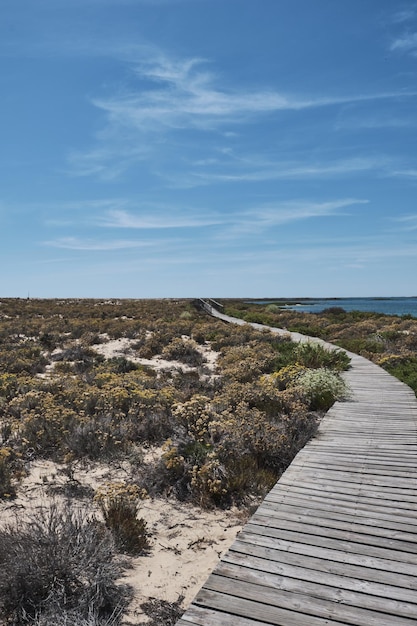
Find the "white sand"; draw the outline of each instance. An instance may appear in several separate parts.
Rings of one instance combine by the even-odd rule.
[[[176,601],[180,595],[184,596],[184,607],[188,606],[222,555],[229,547],[242,527],[242,518],[235,512],[206,511],[194,506],[170,500],[156,499],[144,502],[140,514],[148,523],[148,527],[152,534],[150,551],[148,555],[133,559],[133,570],[127,574],[123,581],[131,585],[136,592],[126,624],[137,624],[137,620],[146,621],[140,608],[140,604],[150,597],[161,599],[170,602]]]
[[[171,499],[156,498],[143,500],[138,515],[146,520],[149,533],[150,547],[148,554],[131,559],[132,569],[127,570],[121,582],[130,584],[134,591],[134,597],[124,624],[146,623],[147,619],[140,608],[140,604],[152,597],[174,603],[180,596],[184,596],[184,609],[189,604],[223,554],[233,542],[245,521],[240,511],[206,511],[198,507]],[[65,485],[68,481],[64,466],[48,461],[37,461],[30,464],[30,474],[21,482],[16,499],[0,502],[0,516],[1,524],[32,517],[40,507],[47,507],[52,500],[60,500],[62,496],[51,496],[48,487],[60,485]],[[82,484],[96,489],[103,483],[128,480],[130,473],[127,463],[115,468],[101,464],[88,467],[74,465],[74,478]],[[100,512],[90,500],[73,500],[74,506],[82,506],[100,516]]]
[[[165,369],[173,370],[174,369],[180,369],[186,372],[199,369],[178,361],[163,359],[161,356],[157,355],[149,359],[136,356],[131,346],[138,342],[134,339],[124,338],[118,338],[120,339],[108,340],[103,343],[92,346],[95,351],[103,356],[107,359],[123,356],[132,362],[148,366],[158,371]],[[197,345],[197,348],[206,360],[204,366],[211,374],[215,374],[217,360],[219,353],[212,350],[208,343],[204,345]],[[184,336],[183,339],[190,339],[190,337]]]

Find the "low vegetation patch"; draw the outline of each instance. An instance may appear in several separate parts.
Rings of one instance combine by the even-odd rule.
[[[180,596],[176,602],[169,602],[155,598],[151,598],[147,602],[142,604],[141,607],[144,612],[151,620],[147,622],[148,626],[174,626],[183,614],[184,610],[182,606],[183,596]]]
[[[273,385],[265,378],[290,366],[305,369],[325,368],[336,373],[348,365],[344,352],[329,352],[320,346],[293,344],[289,339],[245,326],[226,325],[194,310],[187,301],[57,301],[5,300],[0,303],[0,351],[10,356],[0,361],[0,410],[2,455],[0,459],[0,497],[12,496],[19,476],[12,459],[49,459],[63,463],[78,461],[113,461],[135,457],[142,446],[155,445],[165,446],[160,463],[137,474],[138,489],[147,488],[151,494],[169,493],[205,506],[231,506],[263,495],[314,431],[317,421],[316,411],[328,408],[331,396],[325,402],[312,399],[300,385],[282,375],[278,385]],[[138,517],[133,501],[119,495],[116,499],[102,499],[103,514],[110,529],[132,526],[125,534],[143,538],[128,548],[126,538],[116,537],[118,547],[127,551],[146,549],[146,531]],[[153,370],[138,363],[144,354],[170,360],[178,365],[172,370]],[[103,351],[103,342],[112,341],[119,346],[126,346],[126,356]],[[218,354],[215,371],[206,368],[203,347]],[[17,368],[10,355],[24,354],[25,367]]]
[[[110,483],[99,489],[95,496],[95,500],[99,505],[102,512],[105,524],[112,534],[117,548],[122,552],[136,556],[145,552],[149,547],[147,526],[146,521],[142,518],[138,518],[139,506],[139,500],[145,497],[145,493],[140,494],[139,489],[136,484],[128,485],[124,483]]]
[[[3,623],[19,626],[27,624],[49,625],[56,624],[88,624],[117,626],[129,600],[129,590],[116,582],[122,572],[121,561],[117,560],[112,537],[103,524],[67,505],[63,507],[54,504],[48,509],[41,509],[34,518],[24,522],[20,519],[0,530],[0,613]]]
[[[310,409],[315,410],[322,410],[326,411],[333,405],[335,401],[347,400],[349,397],[349,390],[345,382],[333,371],[326,368],[316,368],[318,369],[306,370],[300,373],[294,382],[302,391],[306,396],[309,402]]]
[[[340,307],[331,307],[319,313],[304,313],[278,307],[275,303],[263,305],[237,300],[223,300],[227,314],[249,321],[256,321],[267,325],[322,338],[339,346],[344,349],[361,355],[379,365],[410,386],[417,395],[417,319],[409,315],[399,316],[391,316],[372,312],[346,311]]]
[[[95,495],[98,519],[82,517],[74,509],[54,507],[26,525],[1,529],[0,618],[11,624],[34,624],[117,625],[125,608],[126,592],[116,581],[121,572],[120,560],[145,554],[153,548],[142,501],[144,496],[170,496],[208,508],[251,507],[262,498],[315,431],[321,415],[335,401],[346,396],[339,374],[349,363],[344,351],[329,352],[320,346],[293,344],[288,338],[247,326],[226,325],[194,309],[189,301],[7,300],[0,301],[0,499],[7,503],[19,490],[19,482],[34,461],[55,462],[68,469],[68,482],[48,491],[59,497],[71,497],[73,502],[92,495],[74,479],[71,469],[77,465],[100,464],[129,467],[130,480],[100,485]],[[153,602],[146,606],[153,623],[173,623],[181,605]],[[144,461],[148,448],[161,450],[153,462]],[[274,308],[265,315],[278,316]]]

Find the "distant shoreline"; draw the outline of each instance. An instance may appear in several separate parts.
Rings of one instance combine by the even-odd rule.
[[[417,297],[371,297],[367,298],[359,297],[346,298],[338,297],[336,298],[276,298],[254,299],[245,299],[246,302],[253,304],[274,304],[280,308],[309,313],[322,313],[325,309],[334,307],[343,309],[347,312],[357,311],[402,316],[407,314],[417,318]]]

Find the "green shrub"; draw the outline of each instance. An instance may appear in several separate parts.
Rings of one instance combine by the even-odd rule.
[[[342,380],[338,374],[325,368],[314,369],[306,370],[297,377],[295,383],[302,391],[308,399],[312,410],[327,410],[338,400],[346,400],[349,396],[349,391],[346,383]]]
[[[280,312],[280,308],[278,305],[271,303],[265,307],[265,311],[268,313],[276,313]]]
[[[417,356],[399,358],[395,361],[384,363],[380,363],[387,371],[411,387],[417,396]]]
[[[338,339],[336,343],[345,349],[372,359],[373,355],[382,354],[385,350],[384,342],[374,337],[370,336],[365,338],[357,338],[357,337]]]
[[[326,368],[340,371],[348,369],[350,363],[350,359],[344,350],[328,350],[319,344],[307,342],[305,343],[300,343],[295,350],[295,358],[299,364],[307,368]]]

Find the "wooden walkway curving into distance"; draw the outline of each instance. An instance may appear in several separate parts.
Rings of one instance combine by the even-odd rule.
[[[316,436],[298,454],[219,563],[176,626],[409,626],[417,624],[417,400],[411,389],[374,364],[359,356],[349,353],[353,367],[343,375],[353,391],[353,398],[348,402],[334,404],[323,420]],[[226,321],[243,323],[213,310],[208,311]],[[317,341],[294,333],[293,339],[300,341]]]

